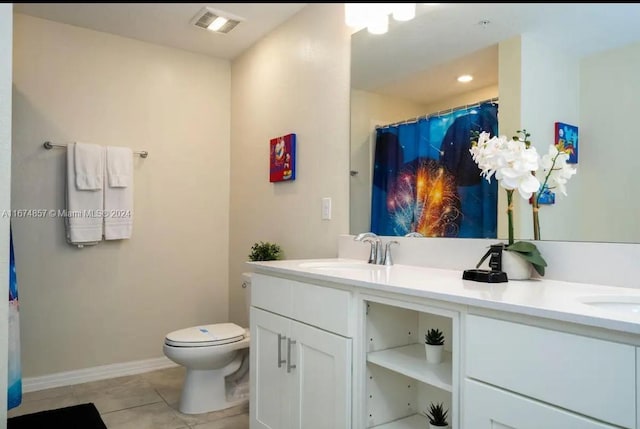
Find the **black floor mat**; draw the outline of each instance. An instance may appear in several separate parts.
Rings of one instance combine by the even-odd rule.
[[[93,403],[88,403],[57,409],[44,411],[15,417],[7,419],[7,429],[104,429],[108,429],[102,420],[98,411]]]

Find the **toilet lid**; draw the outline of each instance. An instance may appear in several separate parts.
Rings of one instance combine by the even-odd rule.
[[[200,347],[227,344],[239,341],[244,338],[245,330],[236,324],[230,323],[218,323],[220,324],[205,325],[192,327],[175,331],[168,334],[165,339],[166,345],[181,347]]]

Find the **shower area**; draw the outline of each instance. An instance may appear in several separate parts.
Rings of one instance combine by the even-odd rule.
[[[400,121],[385,123],[369,119],[368,130],[362,120],[358,123],[358,112],[352,112],[351,217],[351,233],[368,231],[387,236],[400,236],[416,232],[427,237],[492,238],[497,237],[497,207],[498,191],[496,181],[488,182],[482,178],[469,150],[478,134],[484,130],[495,136],[498,131],[498,98],[494,97],[468,104],[417,116],[410,116]],[[352,91],[352,105],[363,104],[357,91]],[[366,140],[362,131],[359,139],[355,136],[354,129],[367,130]],[[369,99],[369,94],[363,93]]]

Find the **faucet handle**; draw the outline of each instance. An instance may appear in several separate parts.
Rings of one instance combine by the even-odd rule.
[[[424,237],[424,235],[419,232],[412,232],[405,234],[404,238],[405,237]]]
[[[386,243],[385,251],[384,260],[383,264],[389,266],[393,265],[393,263],[391,253],[391,245],[395,244],[399,244],[399,242],[394,240],[393,240]]]
[[[375,233],[371,232],[363,232],[365,233],[361,233],[354,237],[354,240],[357,241],[367,241],[364,239],[371,238],[377,238],[377,236]]]
[[[370,249],[370,253],[368,261],[369,264],[376,264],[378,259],[379,254],[378,249],[379,243],[379,239],[377,238],[371,237],[367,237],[360,240],[364,242],[370,243],[371,247]]]

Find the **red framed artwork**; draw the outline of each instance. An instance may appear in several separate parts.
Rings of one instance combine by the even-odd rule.
[[[296,134],[289,134],[284,136],[274,138],[270,140],[270,182],[290,181],[295,180],[295,166],[296,144]]]

